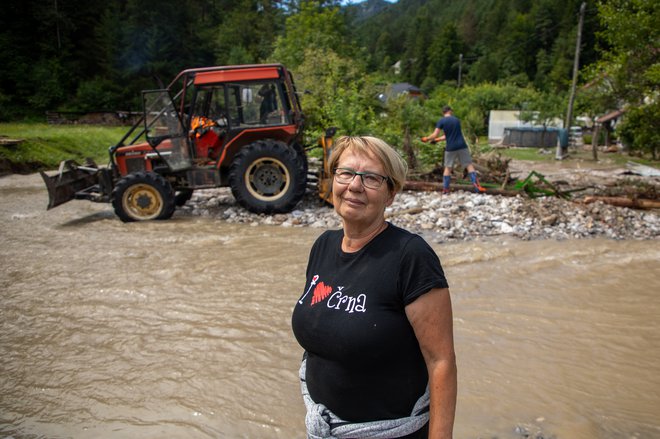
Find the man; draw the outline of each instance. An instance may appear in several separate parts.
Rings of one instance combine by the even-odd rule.
[[[422,142],[431,142],[446,141],[446,147],[444,155],[443,193],[449,193],[452,168],[457,158],[463,166],[466,166],[470,179],[474,187],[474,191],[478,193],[486,191],[478,182],[477,176],[467,144],[463,136],[459,119],[453,115],[453,110],[449,105],[443,108],[443,116],[437,123],[435,129],[431,135],[427,137],[422,137]],[[441,129],[444,133],[440,138],[439,136]]]

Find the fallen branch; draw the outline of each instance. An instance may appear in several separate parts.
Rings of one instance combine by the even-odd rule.
[[[599,201],[603,202],[603,203],[619,207],[635,208],[640,209],[656,209],[660,208],[660,201],[656,200],[640,199],[621,197],[597,196],[587,196],[581,200],[582,203],[587,204],[593,203]]]

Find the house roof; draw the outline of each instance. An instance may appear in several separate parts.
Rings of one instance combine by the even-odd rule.
[[[391,85],[391,94],[395,96],[405,92],[416,94],[422,93],[421,89],[411,84],[403,82],[405,83],[396,83]]]
[[[598,123],[604,123],[618,118],[626,111],[624,110],[616,110],[611,112],[596,119],[597,124]]]

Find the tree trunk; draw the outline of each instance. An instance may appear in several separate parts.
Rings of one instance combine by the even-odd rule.
[[[600,132],[600,124],[595,124],[594,130],[592,136],[592,152],[594,161],[598,161],[598,155],[597,151],[598,143]]]
[[[593,196],[587,196],[581,200],[585,204],[589,204],[598,201],[614,206],[621,207],[644,209],[655,209],[660,208],[660,201],[656,200],[640,199],[635,199],[624,197]]]
[[[403,148],[406,154],[408,160],[408,164],[411,169],[417,169],[417,163],[416,158],[412,144],[409,127],[407,125],[405,128],[404,135]]]

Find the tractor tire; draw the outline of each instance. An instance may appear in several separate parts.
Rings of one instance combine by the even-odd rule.
[[[175,194],[169,182],[160,175],[152,172],[138,172],[126,176],[119,181],[112,192],[112,203],[116,215],[124,222],[168,219],[173,215],[175,208]]]
[[[263,140],[255,142],[244,147],[237,153],[230,168],[229,181],[232,193],[239,204],[253,213],[286,213],[292,211],[305,194],[307,177],[305,169],[306,159],[282,142],[271,140]]]

